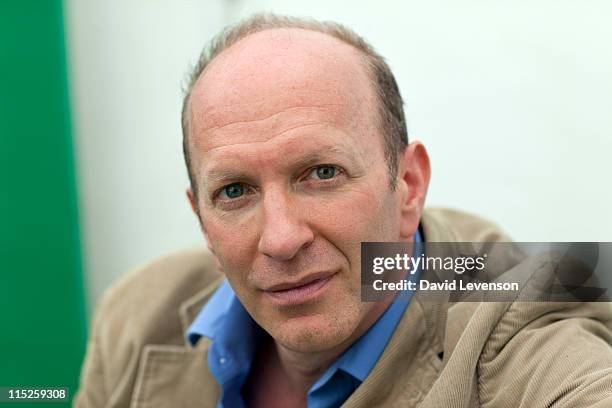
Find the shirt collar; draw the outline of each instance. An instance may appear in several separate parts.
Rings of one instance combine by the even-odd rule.
[[[188,340],[194,347],[201,337],[207,337],[213,340],[225,354],[229,353],[231,357],[241,359],[246,358],[250,359],[257,336],[261,330],[248,313],[233,290],[226,279],[221,285],[203,308],[187,331]]]

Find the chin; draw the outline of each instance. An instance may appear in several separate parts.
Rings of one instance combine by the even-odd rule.
[[[287,319],[280,325],[267,332],[281,345],[293,351],[306,353],[319,352],[333,349],[345,342],[352,336],[359,324],[359,313],[343,310],[338,310],[328,314],[317,314],[291,318]]]

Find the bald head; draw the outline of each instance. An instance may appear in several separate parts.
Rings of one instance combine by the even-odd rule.
[[[383,59],[374,52],[369,45],[351,31],[337,24],[272,16],[256,16],[221,34],[203,54],[188,86],[183,107],[183,123],[184,153],[192,187],[195,193],[198,187],[193,172],[195,158],[190,153],[206,134],[213,147],[218,130],[240,130],[241,124],[252,124],[265,118],[282,116],[289,110],[308,116],[310,110],[332,105],[345,106],[346,110],[327,110],[330,122],[339,121],[350,122],[361,130],[376,133],[383,142],[384,153],[389,165],[391,184],[394,185],[398,155],[408,142],[401,98],[392,74]],[[368,122],[358,126],[359,121]]]
[[[194,86],[188,108],[190,145],[199,144],[204,136],[208,145],[215,146],[215,137],[222,130],[240,129],[244,125],[292,112],[301,111],[305,114],[314,109],[326,112],[330,123],[337,121],[363,128],[377,123],[378,114],[372,108],[376,106],[375,92],[359,53],[351,46],[325,34],[303,29],[284,28],[266,30],[246,37],[218,55],[204,71]],[[378,126],[370,126],[370,131],[376,131]],[[243,135],[252,141],[253,135]],[[345,109],[326,109],[335,106]],[[357,126],[359,122],[364,122],[363,126]],[[277,129],[280,133],[288,129]]]

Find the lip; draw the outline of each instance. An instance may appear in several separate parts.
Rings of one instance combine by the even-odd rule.
[[[277,303],[281,305],[286,305],[303,303],[313,298],[323,291],[323,290],[336,274],[335,270],[311,274],[295,282],[290,282],[273,285],[263,291]]]

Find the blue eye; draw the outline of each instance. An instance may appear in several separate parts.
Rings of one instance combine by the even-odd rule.
[[[317,178],[324,180],[333,178],[336,174],[338,170],[335,166],[325,165],[321,166],[316,167],[318,168],[313,169],[313,173],[316,173]]]
[[[238,183],[228,185],[221,190],[221,194],[225,195],[227,198],[231,199],[235,199],[241,197],[244,193],[244,187],[242,184]]]

